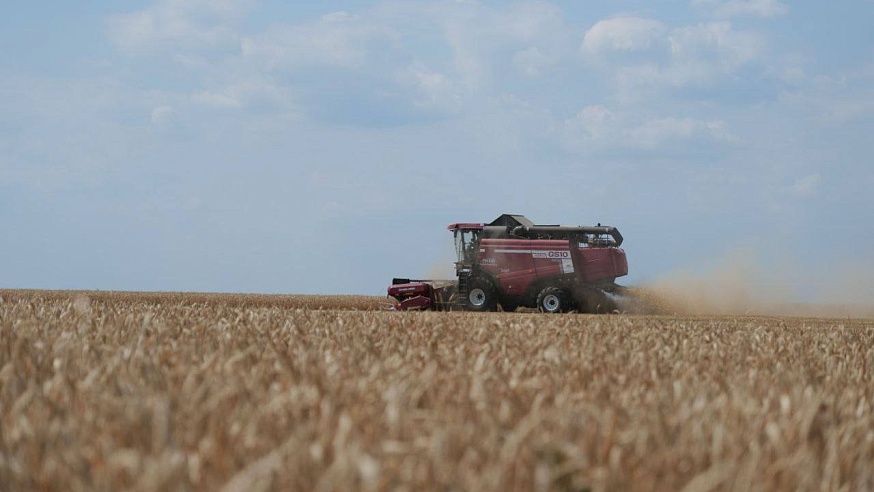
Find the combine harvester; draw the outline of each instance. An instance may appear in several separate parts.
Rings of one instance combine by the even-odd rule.
[[[456,223],[447,227],[454,235],[457,256],[456,267],[457,280],[417,280],[394,278],[387,295],[396,301],[395,310],[442,310],[487,311],[513,311],[518,307],[534,308],[547,313],[578,311],[592,313],[608,313],[617,310],[615,298],[624,288],[615,283],[615,279],[628,273],[626,254],[620,247],[623,239],[617,228],[606,226],[580,226],[536,225],[524,216],[504,214],[490,223]]]

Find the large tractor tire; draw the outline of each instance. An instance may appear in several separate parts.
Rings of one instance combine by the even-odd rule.
[[[539,294],[537,298],[537,307],[541,312],[548,313],[559,313],[568,312],[574,309],[573,302],[567,291],[561,288],[552,286],[544,288]]]
[[[486,312],[495,311],[498,303],[498,294],[491,282],[483,278],[480,277],[471,279],[468,297],[468,309],[471,311]]]

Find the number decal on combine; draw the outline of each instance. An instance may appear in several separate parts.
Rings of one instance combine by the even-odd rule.
[[[532,256],[535,258],[558,259],[563,259],[570,258],[570,251],[552,250],[546,251],[532,251]]]

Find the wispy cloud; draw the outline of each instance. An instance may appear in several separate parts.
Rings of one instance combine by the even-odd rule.
[[[651,19],[636,17],[617,17],[600,21],[586,31],[581,48],[581,51],[585,59],[600,62],[606,62],[617,54],[636,53],[652,49],[664,44],[667,27],[661,22]]]
[[[706,23],[669,29],[662,23],[651,19],[619,17],[598,22],[587,31],[580,49],[584,61],[602,72],[614,82],[622,97],[634,99],[651,95],[648,91],[662,87],[706,86],[717,84],[736,75],[739,69],[762,59],[765,48],[764,40],[756,33],[735,30],[731,23],[723,21]]]
[[[778,0],[692,0],[692,5],[702,11],[706,12],[715,17],[724,18],[728,18],[740,16],[754,16],[766,18],[780,16],[785,14],[789,11],[789,7],[784,3]]]
[[[231,95],[205,91],[192,94],[192,100],[196,103],[219,108],[240,108],[242,105],[238,99]]]
[[[817,193],[821,180],[821,176],[818,174],[812,174],[797,179],[791,187],[792,192],[797,196],[802,197],[809,197],[813,196]]]
[[[325,15],[317,21],[303,24],[278,24],[261,33],[244,37],[242,41],[242,53],[244,57],[254,59],[267,68],[292,70],[302,66],[332,66],[350,68],[362,68],[379,49],[397,41],[397,34],[390,28],[341,11]]]
[[[146,9],[131,13],[111,16],[107,20],[109,38],[123,51],[134,53],[166,51],[170,52],[209,49],[235,49],[239,43],[239,35],[233,28],[252,6],[252,0],[161,0]]]
[[[676,153],[676,148],[698,143],[717,145],[732,143],[737,139],[726,129],[725,122],[718,120],[702,120],[689,117],[666,116],[652,118],[630,111],[619,111],[611,110],[601,105],[591,105],[585,107],[573,117],[565,121],[561,128],[562,141],[571,149],[585,153],[607,149],[638,149],[654,152],[669,150]]]

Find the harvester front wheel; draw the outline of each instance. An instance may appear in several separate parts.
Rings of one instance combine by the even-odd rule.
[[[546,313],[560,313],[572,310],[572,303],[568,294],[565,290],[558,287],[545,287],[539,294],[537,300],[537,306],[540,311]]]
[[[484,279],[480,278],[475,278],[471,280],[468,298],[468,305],[470,310],[483,312],[490,311],[495,311],[497,304],[497,293],[491,283]]]

